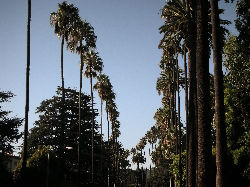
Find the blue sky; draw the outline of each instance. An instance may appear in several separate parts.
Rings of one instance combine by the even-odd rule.
[[[68,3],[73,3],[79,10],[80,16],[88,21],[94,27],[97,37],[97,49],[104,63],[104,71],[110,78],[117,96],[116,102],[120,113],[119,119],[121,123],[121,135],[120,140],[123,144],[125,148],[130,149],[137,144],[139,140],[154,123],[153,116],[156,110],[161,104],[161,97],[156,93],[155,84],[160,72],[158,65],[161,56],[161,52],[157,47],[161,37],[157,29],[163,24],[159,13],[165,1],[160,0],[71,0]],[[31,62],[30,85],[30,110],[29,114],[30,120],[29,127],[33,127],[33,122],[38,119],[38,115],[35,114],[35,110],[42,100],[50,98],[55,94],[56,87],[61,85],[60,78],[60,41],[54,33],[54,29],[49,25],[49,17],[50,13],[57,10],[57,4],[63,1],[51,0],[42,0],[44,1],[32,0],[32,7],[31,30]],[[13,115],[24,117],[25,93],[26,47],[27,0],[0,0],[0,89],[5,91],[10,90],[17,96],[10,102],[5,105],[6,108],[13,111]],[[65,87],[78,88],[79,82],[79,56],[71,53],[65,49],[64,52],[64,65]],[[227,4],[221,3],[226,10],[223,17],[232,20],[235,18],[235,8],[234,4]],[[83,83],[83,89],[85,93],[90,93],[89,80],[85,79]],[[95,101],[99,104],[99,99],[96,94]],[[182,115],[184,120],[184,110],[182,106]],[[231,26],[230,31],[235,32]]]

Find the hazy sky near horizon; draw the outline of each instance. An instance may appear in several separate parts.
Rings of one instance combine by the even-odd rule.
[[[123,144],[125,148],[130,149],[137,144],[139,140],[154,123],[153,116],[156,111],[161,105],[161,98],[158,94],[155,88],[156,81],[161,69],[158,66],[161,56],[161,52],[158,48],[158,44],[161,38],[158,29],[163,23],[160,17],[160,9],[164,6],[165,0],[73,0],[69,0],[68,3],[72,3],[79,8],[79,12],[82,19],[86,19],[94,28],[97,36],[97,50],[104,63],[104,73],[109,76],[117,97],[116,101],[120,115],[119,119],[121,123],[121,135],[120,140]],[[56,88],[61,85],[60,74],[60,41],[54,33],[54,28],[50,27],[49,19],[50,13],[57,10],[58,4],[63,1],[53,0],[32,0],[31,29],[31,61],[30,84],[30,97],[29,128],[32,128],[34,121],[38,119],[35,109],[39,106],[41,101],[50,98],[55,95]],[[10,110],[18,117],[24,117],[25,97],[26,50],[27,8],[27,0],[0,0],[0,91],[11,91],[16,95],[10,103],[5,104],[5,107]],[[71,53],[64,48],[64,69],[65,87],[79,88],[79,56]],[[225,10],[224,18],[231,20],[235,19],[235,4],[226,4],[222,3]],[[85,78],[83,84],[83,92],[90,94],[89,80]],[[95,102],[99,104],[99,98],[95,93]],[[184,114],[184,110],[182,106],[182,117]],[[235,32],[231,26],[230,31]],[[106,123],[104,123],[104,130],[105,132]]]

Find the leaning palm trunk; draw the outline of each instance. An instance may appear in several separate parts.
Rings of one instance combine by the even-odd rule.
[[[197,173],[198,177],[197,181],[198,187],[208,187],[212,186],[211,181],[212,181],[211,174],[211,159],[212,155],[211,148],[211,131],[210,108],[210,94],[209,71],[209,58],[208,53],[209,55],[208,40],[208,3],[206,0],[197,1],[197,41],[196,60],[197,64],[196,68],[197,74],[197,91],[198,113],[198,171]]]
[[[216,135],[216,166],[217,170],[216,175],[216,186],[218,187],[222,187],[226,186],[225,181],[226,178],[225,173],[225,168],[226,162],[225,164],[226,154],[226,131],[225,127],[224,94],[223,78],[222,65],[222,46],[220,42],[220,29],[218,9],[218,0],[210,0],[211,10],[212,32],[213,53],[214,71],[214,77],[215,99],[215,113]]]
[[[26,98],[25,113],[25,117],[24,134],[23,152],[23,158],[22,167],[23,171],[25,171],[27,160],[27,145],[28,127],[28,122],[29,104],[29,83],[30,65],[30,30],[31,12],[31,0],[28,0],[28,15],[27,32],[27,59],[26,76]]]

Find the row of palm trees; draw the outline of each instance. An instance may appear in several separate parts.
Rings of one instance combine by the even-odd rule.
[[[214,67],[215,109],[216,141],[216,183],[217,187],[225,186],[225,176],[226,142],[225,121],[223,80],[222,67],[222,47],[225,29],[219,24],[227,24],[228,22],[219,19],[219,15],[222,11],[218,7],[218,0],[210,0],[210,8],[207,0],[198,1],[192,0],[171,0],[166,3],[162,10],[162,17],[165,21],[164,25],[160,27],[160,31],[163,35],[163,39],[160,41],[159,48],[162,49],[162,59],[160,65],[161,70],[161,75],[157,82],[157,88],[158,92],[163,94],[162,102],[164,106],[157,111],[155,116],[158,133],[157,137],[152,136],[152,129],[146,133],[145,138],[151,142],[156,143],[155,139],[158,138],[160,153],[162,148],[170,143],[168,150],[173,150],[175,154],[179,153],[179,167],[181,170],[182,132],[180,121],[180,105],[179,86],[182,84],[185,89],[186,127],[186,187],[201,186],[212,186],[211,171],[212,173],[211,162],[212,155],[211,128],[212,118],[210,92],[209,57],[210,51],[208,42],[212,42]],[[184,56],[184,64],[185,82],[182,81],[178,64],[178,55]],[[182,174],[180,169],[179,182],[182,187]],[[188,53],[188,71],[187,73],[186,53]],[[146,141],[140,141],[139,144],[144,144]]]
[[[91,168],[92,184],[94,181],[94,114],[93,88],[98,91],[99,96],[101,100],[101,138],[103,138],[102,115],[103,101],[106,101],[106,106],[108,129],[108,141],[113,140],[112,148],[117,151],[113,153],[115,157],[114,164],[115,165],[114,174],[118,168],[118,147],[117,140],[120,134],[119,128],[121,123],[118,120],[119,114],[115,101],[115,94],[113,91],[113,87],[107,75],[101,73],[103,69],[103,62],[95,48],[96,48],[96,40],[97,38],[94,32],[94,28],[86,20],[82,20],[77,7],[64,1],[64,2],[58,4],[58,11],[50,13],[50,24],[54,29],[55,33],[61,41],[61,76],[62,98],[62,106],[65,104],[64,79],[64,45],[66,41],[66,47],[73,53],[77,53],[80,57],[80,74],[79,97],[79,116],[78,139],[78,170],[80,175],[80,153],[81,147],[80,143],[81,135],[81,120],[82,116],[80,106],[81,106],[82,78],[84,66],[85,66],[84,76],[90,79],[91,100],[92,120],[92,145],[91,162],[92,160]],[[24,146],[23,159],[23,168],[26,168],[27,156],[27,142],[28,126],[29,86],[29,76],[30,56],[29,52],[30,46],[30,24],[31,0],[28,0],[28,26],[27,37],[28,35],[27,44],[27,63],[26,94],[25,121]],[[67,142],[65,142],[64,132],[65,126],[64,118],[66,107],[62,107],[61,111],[62,126],[61,127],[61,135],[62,149],[66,146]],[[109,124],[110,120],[112,125],[112,137],[109,133]],[[93,87],[93,78],[98,78],[96,83]]]
[[[115,101],[115,93],[113,92],[112,85],[107,75],[101,73],[103,69],[103,64],[102,60],[99,56],[98,52],[95,51],[96,43],[96,38],[93,27],[87,22],[79,17],[78,10],[74,5],[70,5],[64,2],[60,4],[59,3],[57,12],[51,13],[50,20],[51,24],[55,29],[55,33],[60,37],[62,41],[61,46],[61,70],[62,86],[62,90],[64,90],[63,67],[63,49],[64,39],[67,43],[67,47],[71,52],[75,52],[80,55],[80,79],[79,102],[79,140],[81,139],[80,130],[80,124],[81,116],[80,109],[81,97],[80,97],[82,86],[82,78],[84,63],[86,66],[84,76],[90,79],[91,100],[92,120],[92,152],[91,157],[92,163],[91,169],[92,183],[94,183],[94,123],[93,92],[93,88],[97,90],[100,98],[101,98],[101,137],[103,136],[102,127],[102,109],[103,101],[107,102],[106,103],[106,108],[108,124],[108,143],[110,138],[109,131],[109,120],[111,121],[112,127],[112,134],[111,139],[113,140],[113,150],[118,150],[115,146],[120,133],[119,131],[120,123],[117,118],[119,117],[119,113],[116,106]],[[78,141],[78,163],[80,163],[80,145]],[[115,165],[119,162],[117,160],[114,162],[115,166],[114,173],[116,173],[117,166]],[[97,82],[93,87],[93,78],[97,78]],[[116,158],[118,153],[114,153]],[[64,99],[61,100],[64,102]],[[63,110],[62,113],[63,116]]]

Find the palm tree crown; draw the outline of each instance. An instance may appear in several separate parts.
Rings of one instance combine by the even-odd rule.
[[[58,8],[57,12],[52,12],[50,15],[50,23],[52,27],[53,25],[55,29],[54,31],[60,39],[62,37],[67,41],[70,34],[74,29],[74,23],[77,19],[78,20],[79,15],[78,14],[78,8],[74,7],[74,5],[73,4],[69,4],[65,1],[63,2],[58,4]]]
[[[98,56],[98,52],[96,52],[93,50],[90,51],[84,54],[83,59],[86,64],[86,70],[84,74],[87,78],[93,77],[93,78],[97,76],[98,75],[96,74],[101,72],[103,68],[103,64],[102,59]]]

